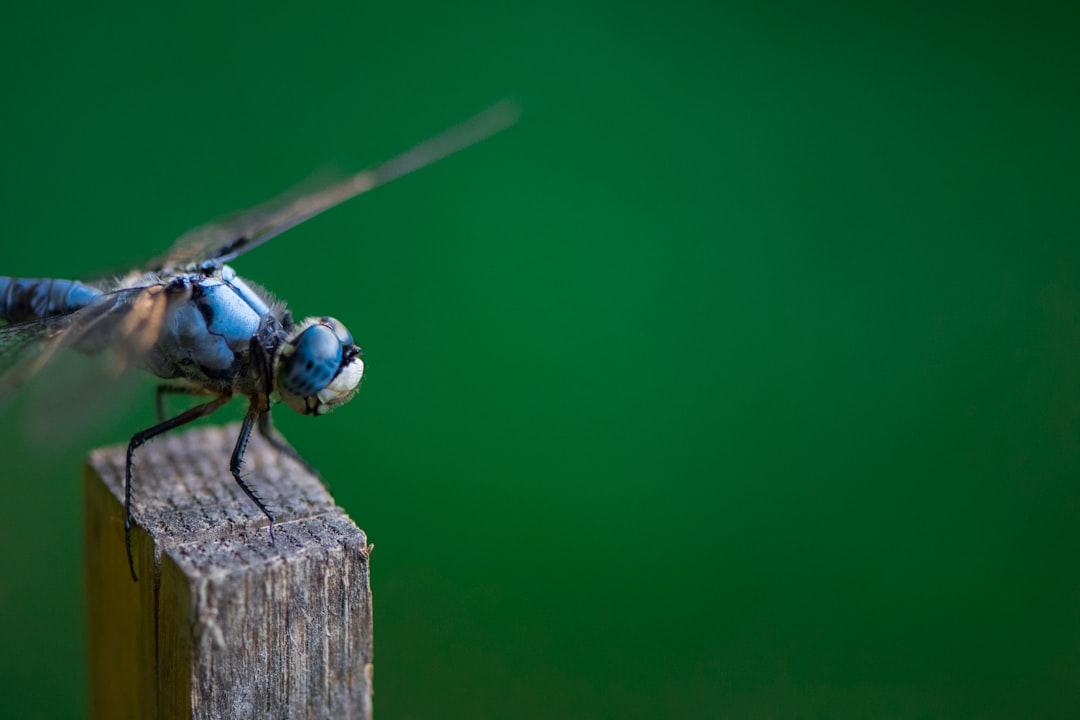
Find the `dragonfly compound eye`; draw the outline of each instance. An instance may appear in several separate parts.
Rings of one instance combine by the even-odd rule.
[[[350,335],[343,325],[331,318],[308,319],[300,327],[300,332],[284,344],[276,364],[277,385],[283,401],[301,414],[323,414],[348,400],[355,392],[363,375],[363,363],[359,356],[359,348],[352,344]]]

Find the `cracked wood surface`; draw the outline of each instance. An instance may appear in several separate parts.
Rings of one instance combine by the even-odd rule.
[[[272,544],[267,520],[234,482],[227,467],[239,426],[229,425],[167,435],[146,444],[135,453],[133,551],[139,583],[130,580],[123,540],[123,489],[125,445],[96,450],[89,456],[84,473],[84,519],[91,719],[126,718],[371,718],[372,616],[367,539],[314,476],[253,434],[244,460],[244,477],[277,515]]]

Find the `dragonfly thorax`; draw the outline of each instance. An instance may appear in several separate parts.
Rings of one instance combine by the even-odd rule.
[[[280,347],[274,358],[274,372],[276,388],[283,402],[299,413],[321,415],[348,401],[355,393],[362,379],[364,366],[360,354],[360,348],[354,344],[352,336],[339,321],[329,317],[305,319]]]

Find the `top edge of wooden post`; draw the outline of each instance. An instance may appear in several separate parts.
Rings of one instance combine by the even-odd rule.
[[[135,452],[132,494],[134,524],[151,536],[159,548],[203,540],[220,539],[236,533],[247,533],[259,528],[268,536],[269,521],[242,491],[231,476],[228,465],[229,457],[239,431],[239,424],[209,426],[171,434],[150,441]],[[266,502],[276,516],[275,527],[316,515],[342,512],[324,485],[301,465],[277,451],[258,435],[253,433],[246,453],[242,472],[254,491]],[[123,504],[126,444],[93,450],[87,461],[90,470],[102,481],[119,503]]]

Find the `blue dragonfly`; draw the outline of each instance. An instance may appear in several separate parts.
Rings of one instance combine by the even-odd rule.
[[[449,155],[502,130],[516,121],[516,107],[504,101],[377,167],[318,187],[291,191],[260,206],[200,227],[178,238],[165,257],[123,277],[98,284],[51,278],[0,277],[0,348],[0,396],[7,395],[65,349],[92,355],[107,351],[161,379],[156,392],[157,423],[133,435],[127,448],[124,492],[126,552],[132,579],[137,581],[131,547],[133,459],[135,451],[148,440],[215,412],[236,395],[246,398],[249,404],[228,465],[234,481],[268,519],[272,539],[275,516],[239,473],[251,432],[256,428],[275,448],[311,468],[272,427],[270,408],[280,401],[303,415],[322,415],[347,402],[358,390],[365,370],[360,348],[343,324],[330,316],[315,316],[296,323],[287,309],[258,286],[240,278],[227,262],[334,206]],[[164,397],[169,394],[206,396],[211,399],[166,419]]]

